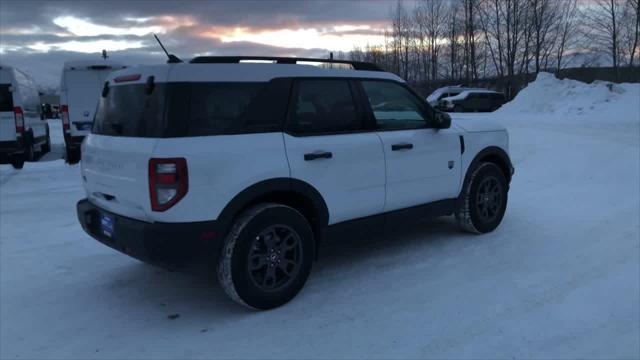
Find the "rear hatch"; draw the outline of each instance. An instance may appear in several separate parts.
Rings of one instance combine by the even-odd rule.
[[[11,90],[11,84],[3,82],[0,82],[0,141],[16,141],[16,134],[15,121],[13,97]]]
[[[64,70],[64,88],[63,90],[66,94],[66,104],[68,107],[71,130],[73,136],[87,135],[90,132],[99,96],[107,76],[116,69],[109,65],[95,65],[84,67]]]
[[[164,136],[165,100],[165,86],[157,83],[149,90],[149,85],[145,83],[151,74],[120,75],[120,79],[124,78],[135,79],[119,83],[111,81],[105,96],[98,95],[98,102],[92,134],[85,138],[82,149],[82,174],[85,190],[90,201],[102,208],[120,215],[145,221],[151,221],[151,217],[148,174],[148,166],[158,139]],[[167,75],[155,73],[154,79],[163,78]]]

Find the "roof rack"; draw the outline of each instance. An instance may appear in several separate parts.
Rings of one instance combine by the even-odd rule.
[[[209,63],[239,63],[244,60],[269,61],[273,61],[278,64],[296,64],[299,62],[316,62],[332,64],[347,64],[352,66],[354,70],[373,71],[384,71],[379,67],[373,63],[345,60],[310,58],[282,57],[256,56],[200,56],[192,59],[190,63],[200,64]]]

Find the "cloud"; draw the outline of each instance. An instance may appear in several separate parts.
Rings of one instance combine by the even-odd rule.
[[[103,48],[108,50],[112,58],[128,64],[165,62],[165,58],[152,36],[153,32],[159,35],[169,51],[183,58],[189,58],[198,55],[262,55],[310,57],[327,55],[329,51],[348,51],[354,47],[377,42],[381,37],[379,29],[385,25],[394,0],[384,1],[153,1],[140,0],[120,1],[66,1],[0,1],[0,62],[18,66],[49,86],[57,82],[64,60],[98,59]]]
[[[53,23],[63,28],[72,34],[78,36],[116,35],[131,35],[142,36],[154,33],[164,33],[165,29],[160,26],[148,26],[140,27],[136,26],[122,27],[99,25],[91,23],[90,20],[82,19],[71,16],[63,16],[53,19]]]

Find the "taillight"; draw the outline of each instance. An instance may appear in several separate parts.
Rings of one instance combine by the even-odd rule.
[[[68,106],[66,105],[61,105],[60,108],[61,117],[62,121],[63,129],[66,133],[70,131],[70,124]]]
[[[164,158],[162,159],[150,159],[149,164],[149,187],[152,210],[160,212],[168,209],[174,205],[184,197],[188,190],[188,173],[186,159],[182,158]]]
[[[24,132],[24,115],[23,111],[21,107],[14,107],[15,125],[16,133],[21,134]]]

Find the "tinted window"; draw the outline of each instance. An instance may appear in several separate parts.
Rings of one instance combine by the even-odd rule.
[[[408,129],[425,127],[427,124],[427,119],[423,113],[424,106],[420,102],[412,93],[403,86],[396,83],[385,81],[361,81],[369,102],[378,127],[380,129],[386,130],[391,129]]]
[[[206,135],[232,133],[239,131],[239,125],[244,122],[245,115],[249,106],[259,93],[264,87],[266,83],[249,83],[237,82],[235,83],[193,83],[191,89],[191,105],[190,109],[191,113],[188,129],[190,135]]]
[[[13,112],[13,98],[12,93],[8,89],[12,86],[9,84],[0,84],[0,112]]]
[[[111,86],[105,98],[100,98],[96,114],[93,132],[101,135],[144,137],[175,137],[232,134],[256,132],[281,131],[290,89],[290,81],[285,79],[275,79],[268,83],[250,83],[246,82],[228,83],[156,83],[151,94],[145,92],[146,84]]]
[[[305,134],[347,132],[360,130],[361,126],[350,87],[349,82],[345,80],[300,80],[296,82],[290,115],[289,127],[292,132]]]
[[[95,117],[93,132],[101,135],[124,136],[153,137],[163,137],[165,128],[165,102],[166,84],[156,84],[152,93],[147,95],[145,84],[136,84],[134,85],[111,86],[106,97],[100,97]]]

